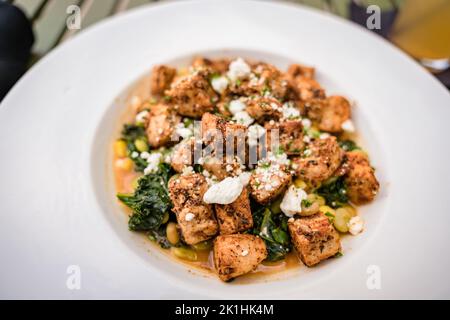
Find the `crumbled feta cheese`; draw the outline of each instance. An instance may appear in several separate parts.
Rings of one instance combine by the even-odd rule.
[[[295,185],[291,185],[285,194],[280,205],[280,208],[285,215],[289,217],[293,217],[296,213],[300,213],[302,209],[301,208],[301,204],[302,200],[306,199],[307,195],[305,191],[300,188],[296,188]]]
[[[227,71],[227,75],[233,82],[239,79],[244,78],[250,75],[251,70],[249,66],[242,58],[238,58],[230,63],[228,73]]]
[[[330,137],[330,134],[328,133],[321,133],[319,137],[321,139],[326,139]]]
[[[310,128],[312,124],[310,119],[307,118],[303,118],[302,120],[302,124],[304,128]]]
[[[258,145],[258,142],[260,138],[265,132],[265,128],[258,124],[254,124],[254,125],[249,126],[247,135],[248,139],[248,142],[249,146],[254,146]]]
[[[247,186],[249,183],[251,176],[251,172],[242,172],[239,176],[239,178],[241,182],[244,186]]]
[[[228,110],[234,115],[238,113],[239,112],[243,111],[246,109],[246,105],[241,100],[237,99],[236,100],[232,100],[229,104]]]
[[[248,250],[243,250],[241,253],[241,255],[245,257],[246,256],[250,253],[249,252]]]
[[[244,125],[248,127],[250,125],[254,122],[254,120],[246,111],[242,111],[237,113],[236,113],[233,118],[233,120],[240,124]]]
[[[188,175],[193,173],[194,171],[193,167],[191,166],[185,166],[182,171],[182,175]]]
[[[150,155],[151,154],[145,151],[141,153],[140,156],[142,159],[147,159]]]
[[[147,120],[149,116],[149,112],[146,110],[144,110],[137,114],[135,120],[136,118],[136,123],[143,123]]]
[[[364,228],[364,220],[359,216],[353,216],[348,223],[349,231],[352,235],[356,235],[362,232]]]
[[[284,104],[283,103],[282,110],[283,118],[290,119],[296,118],[300,117],[300,112],[292,103],[288,102]]]
[[[146,159],[148,164],[146,168],[144,170],[144,174],[154,173],[158,171],[159,167],[159,165],[161,162],[162,158],[162,154],[160,153],[154,152],[156,153],[151,153]]]
[[[305,135],[303,138],[303,142],[307,143],[311,142],[311,138],[309,136]]]
[[[244,187],[239,177],[228,177],[218,183],[213,185],[208,189],[204,195],[203,200],[206,203],[210,204],[214,203],[221,204],[229,204],[234,202],[238,198],[242,191]]]
[[[352,121],[353,120],[348,119],[342,123],[341,127],[344,131],[351,132],[355,132],[355,127]]]
[[[185,220],[189,222],[193,220],[195,217],[196,216],[192,213],[187,213],[185,216]]]
[[[215,77],[211,80],[211,84],[213,88],[217,93],[221,94],[225,91],[228,86],[229,82],[227,78],[224,76],[218,76],[220,77]]]
[[[135,151],[134,150],[131,154],[131,158],[135,159],[135,158],[139,157],[139,153]]]
[[[184,139],[188,138],[194,135],[193,128],[192,126],[185,127],[185,125],[182,121],[181,123],[177,124],[175,129],[177,134],[183,138]]]

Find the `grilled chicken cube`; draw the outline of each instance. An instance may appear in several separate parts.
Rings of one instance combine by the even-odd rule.
[[[281,122],[266,122],[265,127],[267,131],[266,138],[267,136],[267,142],[268,150],[275,152],[280,148],[289,155],[298,154],[300,153],[302,149],[304,144],[303,137],[303,128],[302,124],[300,120],[288,120]],[[276,131],[278,135],[278,141],[272,141],[276,136]]]
[[[251,176],[250,181],[251,195],[254,200],[261,204],[266,204],[272,201],[279,195],[286,190],[291,181],[291,175],[287,171],[285,166],[281,166],[277,164],[269,164],[259,165],[254,171]]]
[[[304,101],[308,101],[316,99],[324,99],[326,96],[325,91],[316,80],[310,78],[304,77],[299,77],[294,80],[294,87],[296,90],[300,99]]]
[[[160,103],[160,104],[155,105],[151,108],[148,123],[146,130],[149,142],[152,147],[156,148],[172,143],[172,137],[174,133],[174,129],[181,119],[176,113],[171,110],[169,106]]]
[[[213,154],[220,160],[222,155],[227,157],[239,154],[245,153],[245,142],[247,133],[247,129],[244,125],[229,122],[218,116],[209,113],[205,113],[202,118],[201,128],[202,132],[202,138],[204,142],[211,150]]]
[[[301,157],[292,159],[293,164],[292,166],[296,173],[296,175],[306,182],[314,186],[318,186],[322,182],[331,177],[333,174],[339,167],[344,157],[344,152],[340,147],[335,136],[331,136],[324,139],[317,139],[310,143],[307,149],[304,150]]]
[[[220,234],[232,234],[244,231],[250,229],[253,225],[253,220],[251,211],[250,206],[249,196],[247,188],[244,188],[241,194],[233,203],[224,205],[216,204],[215,209],[216,215],[219,225]]]
[[[217,234],[218,230],[218,225],[213,213],[212,206],[203,202],[203,197],[208,188],[208,184],[203,175],[195,173],[172,178],[169,182],[169,194],[174,206],[172,210],[176,213],[177,219],[184,241],[190,245],[198,243],[211,238]]]
[[[315,77],[315,68],[302,65],[298,64],[291,64],[288,69],[287,74],[290,79],[294,80],[300,78],[298,77],[302,77],[310,79],[314,79]]]
[[[248,100],[246,110],[249,115],[253,118],[260,123],[264,123],[265,121],[272,120],[279,120],[282,116],[282,106],[280,102],[276,99],[268,97],[257,97]]]
[[[168,89],[176,74],[176,69],[163,65],[156,65],[152,70],[150,81],[151,91],[152,95],[163,95],[164,91]]]
[[[267,253],[266,246],[263,240],[257,236],[246,234],[234,234],[232,235],[221,235],[216,238],[214,242],[213,252],[215,269],[220,279],[224,281],[228,281],[239,276],[250,272],[256,269],[259,264],[267,257]]]
[[[351,115],[351,108],[350,104],[347,99],[341,96],[331,96],[327,98],[321,113],[320,121],[318,124],[318,128],[323,131],[334,133],[338,133],[343,131],[342,125],[346,121],[350,119]]]
[[[288,222],[288,227],[291,238],[299,257],[306,266],[311,267],[326,259],[335,255],[340,251],[341,247],[339,235],[332,225],[324,214],[319,213],[314,215],[300,218],[293,221],[292,220]]]
[[[346,153],[346,162],[348,166],[348,171],[344,179],[347,189],[347,194],[350,200],[357,205],[366,203],[372,201],[378,192],[380,186],[375,175],[375,171],[371,166],[367,157],[362,151],[351,151]]]
[[[226,72],[227,71],[229,67],[230,61],[229,59],[210,59],[203,57],[197,57],[192,61],[192,66],[195,68],[208,68],[212,70],[213,72],[222,74]]]
[[[207,156],[209,157],[204,157],[203,165],[203,169],[207,171],[212,175],[221,180],[227,177],[231,177],[239,175],[245,167],[242,165],[240,160],[236,157],[227,157],[219,158],[211,156]]]
[[[195,138],[192,138],[182,141],[173,148],[173,151],[170,159],[172,168],[177,172],[181,173],[186,166],[192,166],[194,163],[194,158]]]
[[[181,78],[174,82],[169,90],[166,92],[168,99],[177,113],[184,116],[196,118],[200,118],[205,113],[214,111],[214,102],[218,100],[218,98],[211,86],[208,79],[209,71],[205,70],[199,70],[191,74]]]

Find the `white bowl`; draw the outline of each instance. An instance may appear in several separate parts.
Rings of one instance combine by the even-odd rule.
[[[446,121],[450,114],[450,95],[442,85],[409,58],[380,38],[348,22],[324,13],[292,5],[247,1],[206,2],[202,1],[184,1],[146,7],[101,23],[54,50],[27,73],[7,96],[0,107],[0,149],[4,155],[0,161],[0,247],[2,255],[0,296],[4,298],[431,298],[450,297],[448,269],[450,262],[446,245],[450,238],[447,232],[449,201],[446,195],[450,178],[447,162]],[[111,142],[117,132],[119,115],[124,111],[124,99],[131,85],[158,62],[182,64],[196,54],[260,58],[284,68],[290,61],[310,64],[318,67],[318,79],[330,94],[340,93],[355,101],[354,118],[381,182],[381,192],[374,203],[362,208],[361,214],[366,221],[366,230],[361,236],[344,239],[345,257],[328,261],[313,269],[302,268],[261,281],[224,284],[214,277],[173,262],[138,235],[127,230],[126,219],[116,201],[110,160]],[[72,291],[67,284],[73,264],[81,271],[81,289]],[[370,284],[379,271],[381,288],[375,289]]]

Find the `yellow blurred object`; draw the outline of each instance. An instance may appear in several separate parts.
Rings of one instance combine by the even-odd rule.
[[[302,180],[298,178],[294,180],[294,184],[296,188],[305,189],[307,187],[306,183]]]
[[[131,159],[127,158],[122,158],[124,159],[117,159],[115,163],[116,167],[124,171],[131,171],[133,167],[133,162]]]
[[[121,140],[117,140],[114,144],[114,150],[115,154],[118,158],[122,158],[127,156],[127,146],[125,141]]]
[[[450,0],[405,0],[399,12],[399,14],[393,27],[390,38],[395,44],[415,58],[421,60],[431,60],[450,59]]]
[[[329,213],[333,215],[334,217],[336,213],[334,209],[328,206],[324,205],[319,207],[319,211],[324,214]]]

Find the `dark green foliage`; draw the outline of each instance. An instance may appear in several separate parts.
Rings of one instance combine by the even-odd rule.
[[[136,139],[142,139],[143,141],[147,141],[147,138],[145,130],[143,126],[131,124],[125,124],[122,130],[121,139],[126,142],[128,155],[129,156],[134,152],[139,152],[136,147],[134,143]],[[133,161],[135,165],[135,170],[138,172],[143,172],[147,165],[147,161],[140,157],[132,158],[130,157]]]
[[[289,234],[287,228],[287,217],[282,214],[274,215],[268,208],[262,207],[254,209],[253,213],[254,225],[253,234],[258,235],[265,241],[268,254],[267,261],[277,261],[283,259],[291,249],[291,244]]]
[[[348,203],[349,199],[348,199],[346,186],[343,177],[333,177],[325,182],[317,191],[319,195],[325,198],[327,205],[328,205],[334,208],[340,207]]]
[[[133,213],[129,220],[129,229],[134,231],[157,230],[161,225],[163,220],[164,214],[170,210],[171,204],[167,187],[168,180],[171,174],[169,165],[161,164],[158,173],[145,175],[139,179],[137,188],[133,195],[119,194],[117,195],[118,199],[133,210]]]
[[[359,150],[360,148],[354,141],[350,140],[343,140],[338,142],[341,148],[345,151],[348,151]]]

